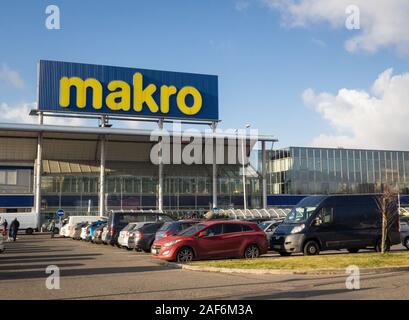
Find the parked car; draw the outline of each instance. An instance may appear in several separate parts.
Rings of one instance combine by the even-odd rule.
[[[85,241],[86,239],[87,241],[89,226],[90,228],[91,223],[87,222],[89,223],[86,223],[86,224],[82,226],[80,235],[80,239]]]
[[[155,240],[155,236],[157,231],[163,226],[163,222],[158,222],[154,223],[148,223],[138,227],[130,233],[130,240],[134,242],[134,247],[137,252],[142,250],[145,252],[151,252],[151,248]]]
[[[274,250],[285,256],[293,253],[300,252],[306,255],[315,255],[324,250],[333,250],[346,249],[352,254],[362,249],[371,247],[379,252],[381,248],[381,215],[376,202],[377,195],[331,195],[329,196],[312,196],[302,199],[289,213],[283,223],[278,226],[271,240],[271,244]],[[392,245],[400,243],[398,211],[396,205],[388,234],[388,248]]]
[[[103,230],[106,226],[106,224],[101,224],[103,225],[98,226],[95,230],[91,239],[91,242],[97,244],[101,244],[102,242],[102,236]]]
[[[165,222],[162,227],[158,230],[155,236],[155,240],[159,240],[162,238],[175,235],[180,232],[200,222],[201,222],[201,220],[195,219],[192,219],[188,220],[182,220],[169,222]]]
[[[98,220],[98,221],[91,223],[88,228],[87,233],[87,238],[84,240],[91,241],[95,231],[98,227],[108,224],[106,220]]]
[[[280,220],[271,220],[265,221],[257,225],[266,233],[269,245],[270,246],[271,239],[274,233],[274,232],[278,226],[280,224],[284,221],[282,219]]]
[[[95,216],[91,216],[87,215],[89,216],[70,216],[60,230],[60,235],[64,237],[68,237],[70,233],[72,228],[78,223],[83,222],[94,222],[99,220],[105,217]]]
[[[402,245],[405,246],[409,251],[409,217],[405,216],[400,216],[400,236]]]
[[[81,223],[77,223],[71,230],[69,237],[72,237],[72,239],[77,240],[81,240],[81,232],[83,227],[88,225],[88,222],[79,222]]]
[[[175,220],[171,216],[164,214],[160,212],[150,211],[144,211],[112,211],[109,213],[108,224],[107,223],[108,228],[103,241],[112,245],[117,245],[117,241],[120,231],[128,224],[132,222],[166,222]]]
[[[110,226],[109,228],[107,224],[106,226],[103,227],[101,235],[101,243],[105,245],[108,245],[108,243],[110,240],[111,235],[109,234],[110,230]]]
[[[125,248],[130,250],[134,249],[134,240],[130,235],[133,231],[133,230],[137,229],[145,224],[151,223],[149,222],[132,222],[134,223],[130,223],[127,225],[120,231],[117,242],[120,247]]]
[[[49,219],[41,225],[40,232],[50,232],[51,230],[50,231],[51,224],[53,219]],[[60,226],[59,220],[55,219],[54,220],[54,231],[53,229],[54,234],[58,234],[60,230],[62,224],[62,222]]]
[[[168,261],[188,262],[194,259],[217,258],[232,258],[237,257],[252,258],[256,258],[263,254],[267,253],[268,245],[266,234],[254,223],[236,220],[213,220],[199,223],[185,230],[174,236],[163,238],[154,242],[151,253],[156,257]]]

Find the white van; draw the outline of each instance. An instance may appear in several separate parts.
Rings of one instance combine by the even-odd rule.
[[[8,223],[8,227],[9,229],[11,223],[16,217],[20,224],[19,230],[25,230],[26,234],[31,234],[35,231],[38,231],[38,214],[37,214],[33,212],[22,212],[18,213],[0,213],[0,224],[1,226],[6,219]]]
[[[61,227],[60,232],[60,236],[67,237],[69,237],[71,229],[72,228],[74,228],[76,224],[83,222],[94,222],[103,219],[107,219],[106,217],[94,216],[70,216],[65,224]]]

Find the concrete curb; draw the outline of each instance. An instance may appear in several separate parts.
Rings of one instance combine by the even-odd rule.
[[[326,269],[308,270],[304,270],[296,269],[298,270],[264,269],[247,269],[229,268],[209,267],[205,267],[188,265],[173,263],[166,263],[167,266],[180,269],[193,271],[210,272],[226,273],[247,274],[264,275],[262,274],[279,275],[346,275],[346,269]],[[361,274],[370,274],[385,273],[394,272],[409,271],[409,266],[400,266],[398,267],[390,267],[368,268],[361,268],[360,271]]]

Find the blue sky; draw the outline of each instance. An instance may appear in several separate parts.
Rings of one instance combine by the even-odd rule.
[[[344,142],[348,145],[362,139],[356,146],[366,145],[364,140],[353,124],[336,124],[322,109],[324,97],[317,97],[321,93],[327,93],[336,97],[339,90],[343,88],[368,92],[380,74],[389,68],[393,68],[393,74],[407,74],[409,58],[405,50],[397,49],[393,42],[389,45],[379,45],[373,50],[348,51],[345,47],[345,41],[367,30],[348,30],[323,17],[313,20],[309,11],[304,17],[307,21],[304,26],[298,27],[283,22],[283,17],[291,15],[291,9],[283,5],[275,7],[263,0],[243,1],[228,0],[188,1],[132,1],[128,0],[106,1],[44,1],[2,0],[0,4],[0,65],[18,73],[25,85],[17,86],[0,80],[0,101],[10,109],[22,103],[34,102],[36,98],[36,64],[39,59],[47,59],[187,72],[215,74],[219,76],[219,95],[220,117],[224,128],[242,127],[248,122],[263,133],[276,135],[280,140],[279,146],[310,144],[322,134],[338,137],[330,143]],[[48,4],[59,5],[61,17],[61,30],[47,30],[43,24],[46,18],[45,9]],[[302,92],[311,87],[315,95],[307,106]],[[368,26],[384,22],[363,17]],[[368,4],[363,2],[363,14],[372,14]],[[391,148],[396,146],[385,141],[378,147]],[[345,134],[351,140],[340,140]],[[339,16],[346,14],[340,11]],[[292,17],[293,21],[300,17]]]

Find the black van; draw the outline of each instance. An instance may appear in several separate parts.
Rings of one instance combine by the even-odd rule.
[[[294,253],[302,252],[306,255],[314,255],[324,250],[333,250],[346,249],[353,254],[361,249],[370,247],[380,252],[381,240],[381,215],[376,200],[377,195],[344,195],[310,196],[303,199],[289,213],[283,223],[278,226],[271,239],[271,249],[278,252],[284,257]],[[388,234],[388,247],[400,243],[398,207],[393,215]]]
[[[128,211],[111,211],[108,215],[108,222],[107,227],[109,228],[107,237],[106,242],[112,245],[116,245],[120,231],[127,225],[134,222],[166,222],[175,221],[172,217],[166,214],[162,213],[158,211],[137,211],[132,210]]]

